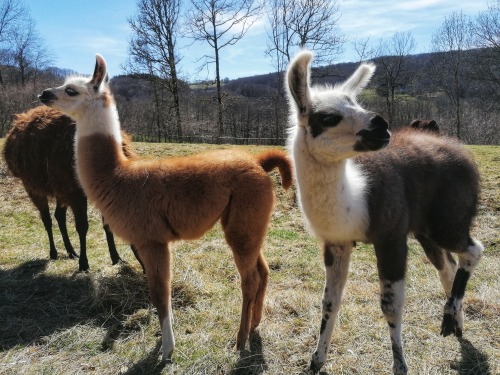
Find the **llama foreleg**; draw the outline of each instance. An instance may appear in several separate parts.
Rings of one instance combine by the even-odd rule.
[[[402,317],[405,298],[405,277],[407,257],[407,250],[406,235],[399,238],[387,238],[380,243],[374,244],[377,260],[377,266],[379,275],[380,289],[380,306],[388,325],[393,356],[393,373],[399,375],[403,375],[407,374],[407,365],[404,357],[401,334],[402,326]]]
[[[40,216],[43,223],[48,236],[50,251],[49,249],[50,259],[56,260],[58,256],[57,251],[53,237],[52,222],[47,197],[33,194],[28,191],[28,194],[33,203],[39,211]]]
[[[469,238],[468,245],[466,251],[458,254],[459,263],[451,291],[451,295],[445,305],[443,318],[441,328],[441,335],[446,337],[452,333],[457,337],[461,337],[463,332],[462,303],[463,298],[468,280],[478,263],[482,255],[484,249],[481,243],[475,239]]]
[[[395,282],[381,279],[380,282],[380,302],[382,311],[388,324],[392,350],[393,354],[393,374],[403,375],[407,373],[407,367],[403,352],[401,335],[402,321],[402,316],[405,297],[405,283],[404,279]]]
[[[322,318],[320,332],[316,350],[312,357],[310,368],[315,373],[319,371],[326,361],[329,346],[334,326],[340,307],[343,291],[347,280],[350,258],[353,246],[352,243],[338,244],[330,244],[326,243],[324,246],[324,260],[326,279],[324,294],[322,302]]]

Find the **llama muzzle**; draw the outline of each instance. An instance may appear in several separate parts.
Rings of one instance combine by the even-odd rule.
[[[388,130],[388,124],[386,120],[379,115],[376,115],[371,119],[370,124],[368,129],[363,129],[356,133],[357,136],[361,137],[356,143],[354,147],[355,151],[374,151],[379,150],[386,147],[389,143],[391,134]]]
[[[51,106],[49,105],[58,99],[58,98],[54,93],[48,90],[44,90],[41,95],[38,96],[40,102],[46,105]]]

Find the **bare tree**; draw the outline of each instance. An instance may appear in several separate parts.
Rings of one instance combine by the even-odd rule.
[[[23,3],[19,0],[0,0],[0,51],[2,51],[0,58],[0,84],[4,84],[4,80],[1,67],[3,65],[7,65],[12,56],[10,52],[9,52],[11,47],[10,42],[12,37],[12,33],[16,30],[16,26],[18,26],[19,22],[23,20],[26,13]]]
[[[269,12],[270,12],[270,43],[268,47],[268,54],[273,56],[277,53],[284,55],[287,63],[298,49],[306,47],[315,52],[315,61],[319,64],[332,64],[340,55],[343,51],[343,45],[347,40],[338,27],[340,17],[338,4],[336,0],[271,0]]]
[[[178,138],[183,134],[180,108],[178,75],[177,66],[179,59],[176,48],[176,42],[179,30],[180,0],[139,0],[137,4],[137,14],[128,21],[134,33],[129,44],[129,63],[126,68],[129,72],[138,73],[146,73],[152,85],[158,115],[164,102],[164,98],[161,92],[165,88],[172,96],[172,104],[176,126],[176,131]],[[157,122],[158,130],[162,128],[161,116],[157,116]]]
[[[483,86],[487,87],[487,95],[493,99],[493,103],[498,107],[500,100],[500,75],[498,65],[500,58],[500,0],[496,0],[496,2],[489,5],[487,10],[479,13],[474,23],[473,28],[475,39],[475,44],[482,49],[477,53],[480,61],[472,66],[472,71],[474,75],[474,79],[480,82]]]
[[[414,38],[411,32],[397,32],[387,41],[381,41],[378,49],[376,53],[378,57],[377,62],[381,86],[379,87],[379,91],[386,100],[386,104],[387,118],[389,125],[394,125],[395,115],[398,98],[396,95],[396,91],[405,87],[410,83],[412,75],[407,67],[409,54],[415,49],[416,43]]]
[[[370,47],[370,37],[366,37],[368,38],[360,39],[356,39],[350,42],[359,58],[358,62],[360,62],[360,63],[364,61],[370,60],[375,56],[376,52],[375,48]]]
[[[434,61],[434,68],[435,66],[434,78],[440,89],[445,92],[454,110],[456,126],[456,134],[459,139],[461,135],[462,115],[462,102],[470,82],[466,77],[468,64],[465,51],[473,47],[473,29],[472,24],[469,18],[461,12],[454,12],[448,17],[446,17],[444,22],[440,28],[433,34],[432,41],[432,45],[435,52],[447,52],[436,54]]]
[[[187,20],[187,27],[194,41],[207,42],[214,52],[214,56],[204,56],[204,66],[211,64],[215,64],[215,76],[217,91],[218,117],[218,130],[219,136],[223,136],[224,127],[223,115],[224,111],[221,88],[220,67],[220,53],[221,49],[235,44],[241,40],[260,14],[263,7],[259,0],[191,0],[192,8],[188,11]]]
[[[18,82],[24,86],[29,80],[35,83],[38,73],[43,69],[48,67],[52,62],[52,55],[48,48],[45,47],[41,38],[36,30],[34,22],[30,17],[26,16],[11,33],[11,48],[12,60],[17,71]]]
[[[293,56],[300,48],[307,47],[315,52],[315,61],[320,64],[331,64],[341,55],[346,38],[341,32],[337,25],[340,18],[337,0],[270,0],[267,8],[269,25],[268,34],[268,45],[265,53],[271,57],[275,69],[278,73],[277,91],[275,99],[275,132],[276,138],[282,135],[284,122],[280,109],[284,97],[283,90],[283,72]]]

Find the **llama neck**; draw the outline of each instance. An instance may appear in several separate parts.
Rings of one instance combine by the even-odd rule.
[[[76,168],[79,180],[84,191],[91,201],[95,201],[97,192],[96,186],[98,182],[111,181],[115,172],[120,165],[126,158],[123,153],[119,118],[114,103],[108,106],[98,106],[99,102],[96,102],[96,108],[86,111],[83,115],[76,118],[77,123],[75,141],[75,146]]]
[[[124,161],[126,159],[124,155],[121,147],[112,136],[97,133],[92,135],[77,138],[76,157],[76,169],[79,181],[85,193],[91,201],[98,203],[97,201],[100,195],[105,194],[116,182],[116,178],[117,172]]]
[[[95,101],[85,112],[75,117],[77,123],[76,136],[76,140],[89,136],[97,134],[111,136],[118,144],[122,144],[122,139],[120,127],[120,122],[116,106],[112,97],[110,95],[106,101],[105,99]]]
[[[297,184],[300,197],[301,208],[313,233],[323,240],[334,243],[351,241],[356,240],[365,241],[369,222],[368,215],[368,208],[366,200],[367,180],[362,171],[351,158],[328,163],[320,163],[312,157],[307,148],[301,141],[300,137],[297,137],[292,147],[295,165]]]

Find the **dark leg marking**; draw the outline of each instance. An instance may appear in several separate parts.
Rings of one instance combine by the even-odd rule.
[[[462,299],[465,293],[466,286],[469,278],[470,277],[470,273],[462,268],[457,270],[457,272],[453,284],[451,296],[448,300],[445,306],[442,324],[441,327],[441,335],[445,337],[453,333],[457,337],[462,337],[462,329],[458,325],[458,323],[455,317],[457,313],[455,303],[457,299]]]

